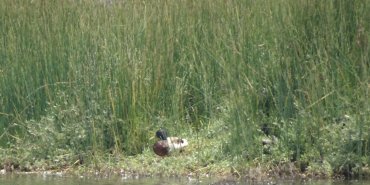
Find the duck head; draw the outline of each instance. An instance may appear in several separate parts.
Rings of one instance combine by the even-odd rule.
[[[162,129],[159,129],[156,133],[156,137],[162,140],[167,140],[167,131],[166,130],[161,128]]]

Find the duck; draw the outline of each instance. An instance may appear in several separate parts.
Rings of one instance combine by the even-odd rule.
[[[187,145],[188,147],[188,141],[185,139],[177,137],[169,137],[168,138],[166,129],[162,129],[162,128],[156,132],[156,136],[159,140],[153,146],[153,152],[159,156],[167,156],[171,154],[172,152],[177,151],[183,151],[183,150]]]

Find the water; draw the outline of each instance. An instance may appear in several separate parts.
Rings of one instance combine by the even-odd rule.
[[[202,180],[200,181],[195,179],[181,178],[150,178],[130,179],[126,179],[119,177],[102,178],[94,177],[81,177],[69,176],[47,175],[34,175],[36,174],[20,175],[13,174],[11,175],[0,175],[0,185],[122,185],[120,184],[129,185],[180,185],[195,184],[199,185],[206,184],[212,184],[211,180]]]
[[[130,179],[124,179],[119,177],[103,178],[72,177],[53,175],[20,175],[13,174],[9,175],[0,175],[0,185],[122,185],[179,185],[204,185],[208,184],[219,185],[249,184],[257,184],[280,185],[369,185],[370,181],[332,181],[328,180],[314,181],[305,182],[299,181],[291,181],[269,182],[262,182],[260,183],[248,181],[220,180],[205,179],[201,180],[192,179],[184,178],[152,178]]]

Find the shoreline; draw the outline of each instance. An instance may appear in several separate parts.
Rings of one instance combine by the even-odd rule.
[[[45,176],[68,177],[91,178],[120,178],[126,180],[131,180],[147,178],[169,178],[192,179],[214,179],[232,181],[242,181],[265,182],[285,181],[296,180],[301,181],[324,180],[368,180],[369,174],[364,174],[360,177],[352,178],[346,178],[345,176],[338,174],[333,174],[331,177],[326,174],[318,174],[299,173],[297,168],[293,168],[287,171],[280,171],[264,170],[260,167],[254,168],[250,168],[242,172],[235,169],[230,171],[226,171],[217,173],[196,173],[196,172],[172,174],[155,173],[155,175],[149,171],[151,170],[138,172],[133,167],[131,171],[124,168],[114,167],[112,166],[103,168],[95,169],[89,167],[77,166],[69,166],[63,169],[46,169],[48,170],[37,169],[30,171],[22,171],[18,169],[14,169],[13,171],[8,171],[4,168],[0,170],[0,175],[40,175]]]

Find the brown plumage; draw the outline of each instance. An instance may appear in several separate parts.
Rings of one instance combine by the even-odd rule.
[[[157,141],[153,146],[153,149],[156,154],[160,156],[165,156],[169,154],[170,150],[169,145],[168,147],[168,142],[164,140],[159,140],[161,141]]]

